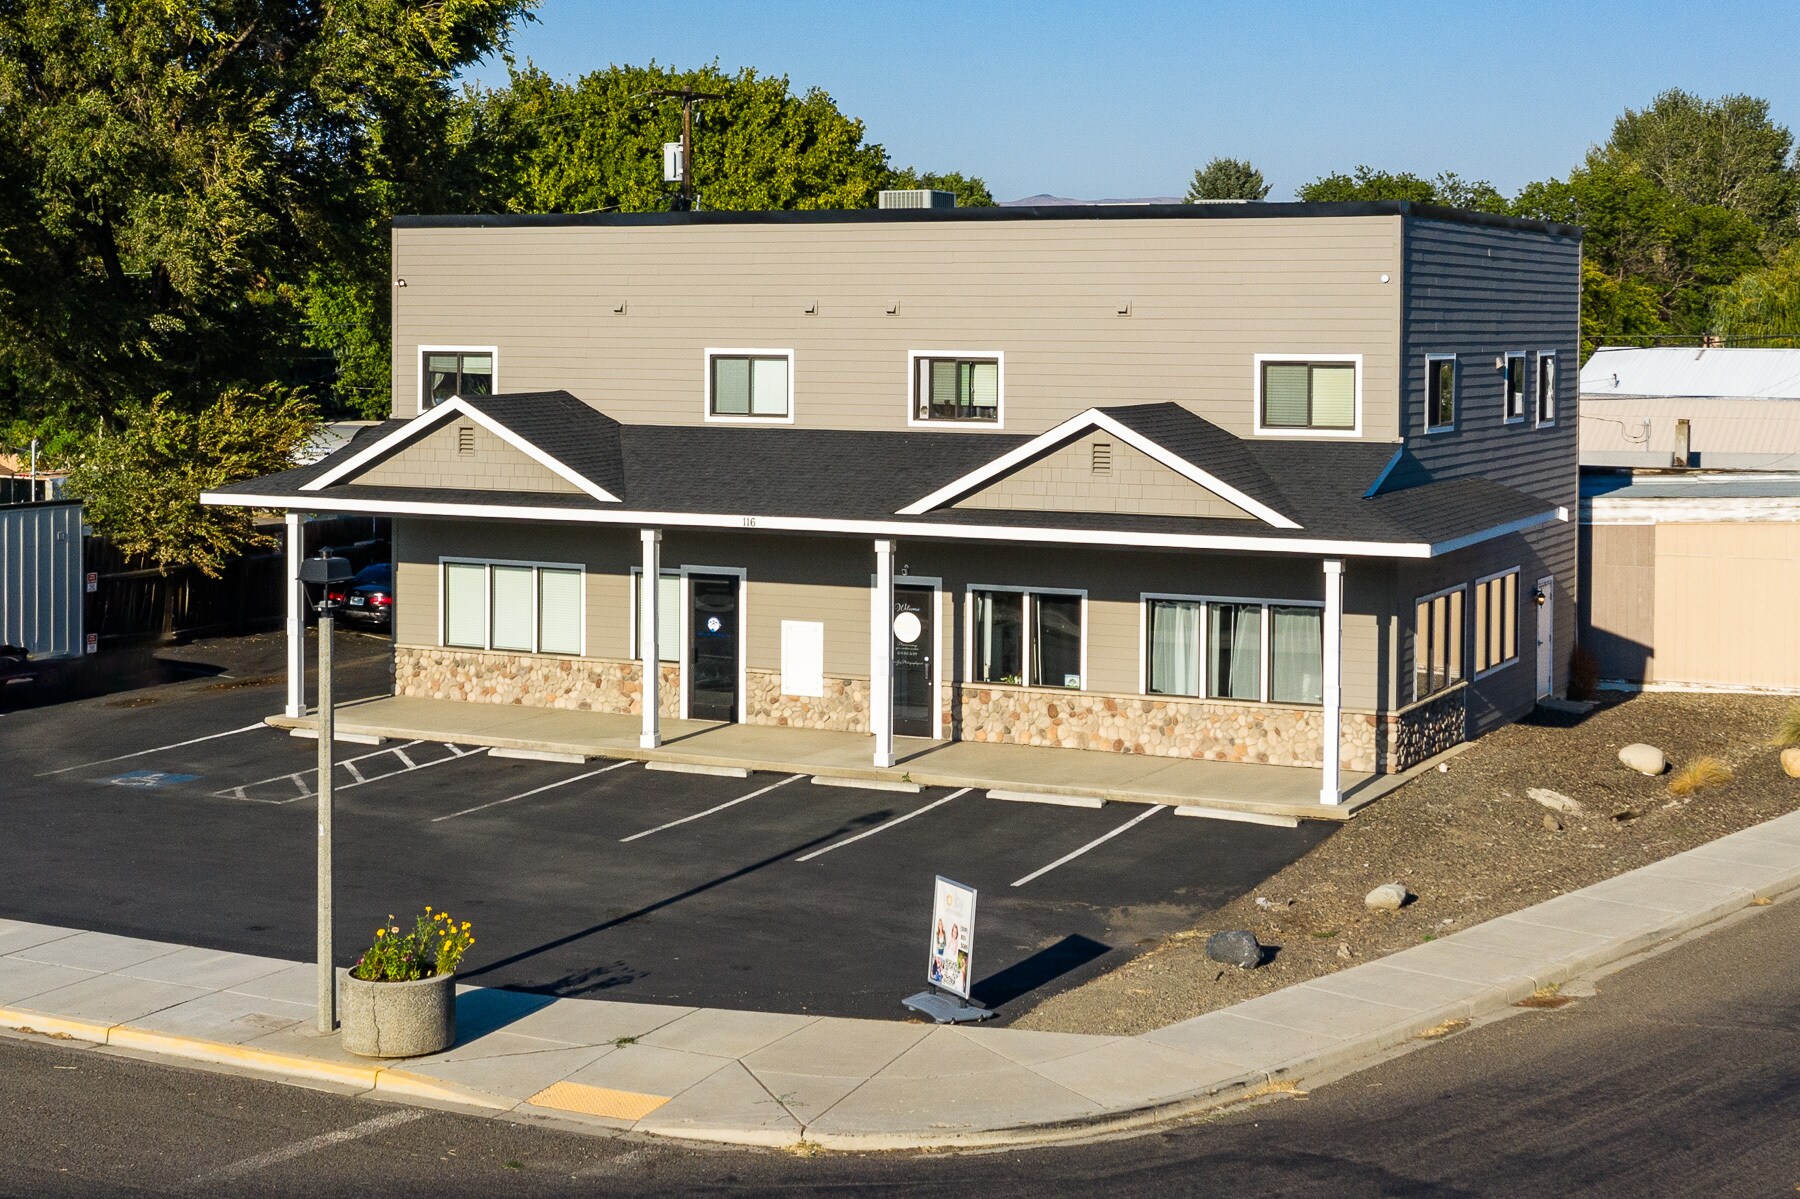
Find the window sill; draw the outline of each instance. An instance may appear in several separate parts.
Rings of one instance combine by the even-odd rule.
[[[1518,664],[1521,659],[1517,654],[1514,657],[1498,664],[1477,672],[1471,676],[1470,682],[1480,681]]]

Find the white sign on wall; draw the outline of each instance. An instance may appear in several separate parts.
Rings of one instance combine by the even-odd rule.
[[[975,889],[938,875],[935,885],[928,966],[928,983],[964,998],[969,998],[972,964],[973,930],[977,894]]]
[[[822,622],[782,620],[781,625],[781,690],[784,695],[818,698],[824,696],[824,626]]]

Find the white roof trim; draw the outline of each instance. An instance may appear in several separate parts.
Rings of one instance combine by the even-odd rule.
[[[982,485],[1089,429],[1099,429],[1109,434],[1214,494],[1277,528],[1298,529],[1302,526],[1133,430],[1098,409],[1089,409],[899,510],[898,515],[922,515],[979,489]]]
[[[414,418],[365,449],[331,468],[298,489],[304,491],[317,491],[353,475],[387,454],[415,440],[456,416],[467,419],[480,426],[562,478],[590,497],[603,502],[618,503],[618,498],[471,405],[462,397],[454,397]]]
[[[316,500],[285,496],[208,492],[201,495],[202,504],[281,510],[521,520],[656,527],[741,529],[886,537],[1203,550],[1243,550],[1284,554],[1424,559],[1558,519],[1550,512],[1435,545],[1418,542],[1374,542],[1259,536],[1160,534],[1088,529],[1026,528],[1010,526],[924,524],[900,521],[827,519],[734,514],[697,514],[563,508],[533,508],[483,504],[381,500],[319,496]]]

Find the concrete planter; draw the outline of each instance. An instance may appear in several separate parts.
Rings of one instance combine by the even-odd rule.
[[[442,975],[414,981],[382,982],[359,980],[347,974],[340,977],[341,1042],[345,1050],[363,1057],[398,1058],[431,1054],[448,1048],[456,1041],[454,975]]]

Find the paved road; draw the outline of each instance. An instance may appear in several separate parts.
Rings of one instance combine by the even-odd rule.
[[[1009,1018],[1044,996],[1100,973],[1260,882],[1327,836],[1332,826],[1315,823],[1294,830],[1173,817],[1166,809],[1103,841],[1147,811],[1135,805],[1088,810],[1002,802],[936,788],[919,795],[820,786],[774,773],[739,779],[659,772],[599,760],[584,766],[497,759],[432,744],[390,744],[377,748],[343,745],[337,785],[339,964],[348,965],[378,921],[431,903],[477,923],[478,942],[464,972],[474,981],[565,995],[885,1018],[901,1015],[900,999],[922,988],[931,880],[939,872],[978,887],[976,993]],[[260,655],[221,643],[230,674],[0,714],[0,803],[10,830],[0,844],[0,916],[305,960],[313,946],[313,744],[258,724],[281,703],[279,643],[256,642]],[[372,638],[344,638],[338,692],[351,699],[388,688],[386,645]]]
[[[1351,1199],[1493,1196],[1509,1199],[1732,1199],[1795,1193],[1800,1171],[1800,901],[1765,909],[1601,982],[1599,996],[1483,1026],[1316,1091],[1178,1130],[1082,1146],[974,1155],[823,1157],[692,1149],[655,1142],[591,1138],[543,1128],[412,1109],[141,1062],[58,1045],[0,1039],[0,1196],[184,1194],[522,1196],[828,1195],[858,1193],[928,1197],[1085,1195]]]

